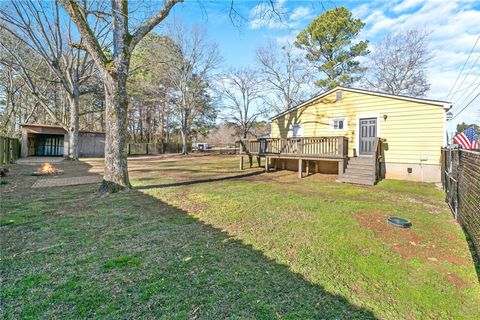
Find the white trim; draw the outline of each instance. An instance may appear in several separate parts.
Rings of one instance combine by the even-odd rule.
[[[355,139],[356,139],[355,145],[356,149],[356,155],[358,156],[360,155],[359,150],[359,143],[360,123],[360,119],[372,118],[376,118],[377,120],[377,130],[376,135],[377,137],[381,137],[380,132],[381,132],[380,127],[381,129],[380,122],[380,118],[381,120],[380,114],[357,114],[356,117]],[[388,121],[388,120],[389,119],[385,120]]]
[[[361,89],[349,88],[341,87],[337,87],[328,91],[321,93],[302,103],[290,109],[269,118],[269,122],[300,108],[314,101],[324,97],[338,90],[358,93],[384,97],[390,98],[421,103],[426,104],[435,105],[443,107],[447,111],[452,108],[452,103],[446,101],[434,100],[418,98],[404,96],[378,92]]]
[[[329,119],[329,130],[332,131],[337,132],[341,132],[348,131],[348,120],[346,116],[341,116],[337,117],[333,117]],[[343,120],[343,129],[334,129],[334,121],[337,120]]]
[[[443,138],[443,146],[446,147],[448,143],[447,134],[448,134],[447,127],[448,129],[447,122],[447,117],[446,119],[447,110],[445,110],[443,120],[443,133],[444,131]]]

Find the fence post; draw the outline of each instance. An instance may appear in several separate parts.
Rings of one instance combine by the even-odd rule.
[[[0,137],[0,165],[4,164],[4,151],[5,143],[5,139],[4,137]]]
[[[5,162],[6,164],[10,163],[10,153],[11,155],[10,148],[11,150],[10,145],[10,139],[8,138],[6,139],[5,156]]]
[[[456,188],[456,207],[455,218],[457,222],[460,222],[461,216],[460,204],[461,200],[460,191],[460,182],[461,176],[462,164],[461,149],[457,149],[457,157],[458,161],[457,172],[456,181],[457,179]]]

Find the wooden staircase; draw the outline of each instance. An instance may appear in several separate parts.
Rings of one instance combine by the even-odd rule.
[[[387,140],[377,137],[374,142],[371,155],[355,157],[349,157],[345,168],[345,172],[339,176],[339,181],[343,182],[366,185],[373,185],[383,176],[381,166],[381,164],[384,160],[384,145]]]
[[[373,160],[373,156],[362,156],[358,157],[349,157],[347,165],[344,174],[340,176],[339,181],[343,182],[366,185],[374,185],[376,182],[376,171],[375,164]]]

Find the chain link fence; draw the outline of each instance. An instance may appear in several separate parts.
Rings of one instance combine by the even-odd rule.
[[[474,246],[478,256],[480,256],[480,150],[468,150],[456,148],[442,148],[442,182],[444,190],[446,194],[446,200],[450,207],[456,219],[468,234]]]

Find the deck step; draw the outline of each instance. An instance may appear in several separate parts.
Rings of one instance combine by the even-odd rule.
[[[372,178],[364,178],[347,176],[343,175],[339,180],[341,182],[351,183],[355,184],[368,185],[374,185],[375,183],[374,179]]]
[[[374,176],[375,173],[373,169],[369,168],[370,169],[359,168],[355,168],[347,167],[346,171],[345,169],[345,174],[352,175],[358,175],[363,176],[365,175]]]
[[[363,178],[374,179],[375,177],[374,173],[369,173],[371,172],[365,173],[351,172],[347,172],[342,175],[342,176],[352,178],[365,179]]]
[[[350,157],[348,160],[347,166],[343,175],[339,179],[340,182],[344,182],[349,183],[365,185],[375,185],[375,167],[372,161],[372,157],[364,156],[359,157]]]
[[[347,166],[347,168],[351,168],[367,170],[374,170],[374,166],[370,164],[366,164],[352,163],[348,163]]]
[[[348,163],[354,164],[373,164],[373,162],[372,158],[368,157],[351,157],[348,159]]]

